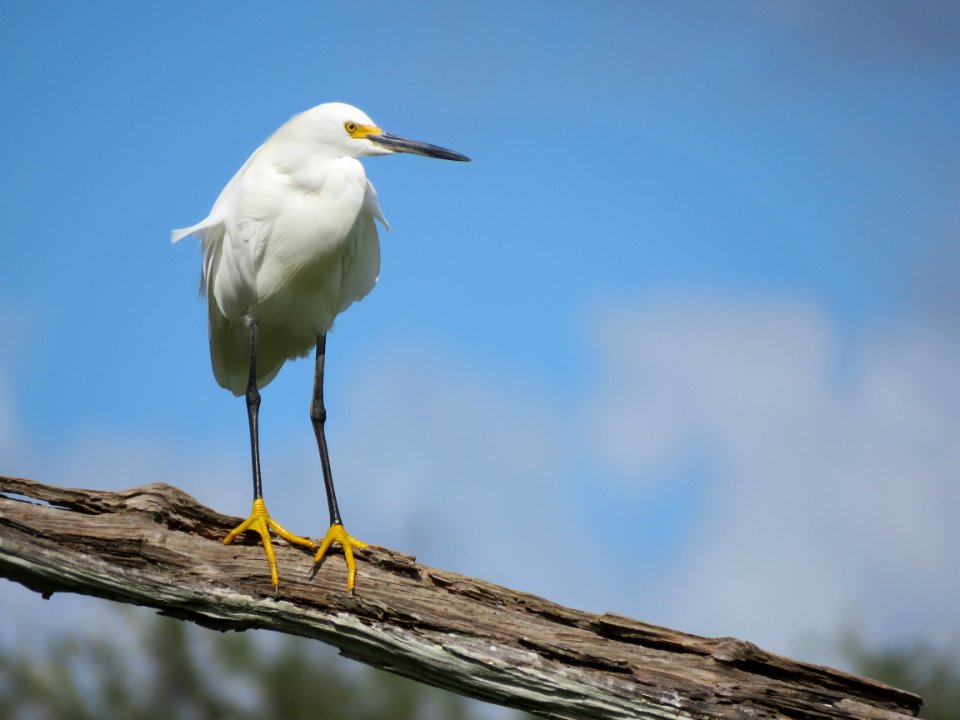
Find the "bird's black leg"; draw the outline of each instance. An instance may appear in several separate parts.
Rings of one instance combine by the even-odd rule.
[[[320,454],[331,524],[317,551],[314,561],[315,566],[322,562],[326,552],[334,542],[341,544],[347,566],[347,591],[353,593],[357,569],[353,552],[354,548],[363,548],[366,544],[347,534],[343,527],[338,507],[334,488],[324,427],[326,416],[326,412],[323,402],[323,382],[326,336],[322,334],[317,337],[315,379],[310,414]]]
[[[323,382],[325,355],[326,334],[321,334],[318,338],[316,349],[316,362],[313,394],[310,411],[310,415],[319,450],[328,505],[331,525],[342,525],[333,483],[332,474],[324,428],[326,417],[326,412],[323,401]]]
[[[259,327],[253,320],[250,324],[250,363],[249,378],[246,393],[246,400],[250,438],[252,465],[254,501],[262,500],[262,487],[258,437],[258,414],[260,403],[260,396],[257,386],[256,363],[257,340]]]
[[[310,539],[293,535],[271,518],[268,513],[262,495],[258,434],[258,412],[260,404],[260,396],[257,386],[256,359],[258,333],[259,329],[256,322],[250,321],[250,371],[246,394],[246,401],[249,425],[253,476],[254,498],[252,512],[249,518],[232,530],[224,539],[224,544],[230,544],[238,537],[248,530],[257,532],[261,538],[269,566],[275,599],[279,596],[279,577],[276,558],[270,535],[270,529],[291,543],[312,549],[316,546]]]

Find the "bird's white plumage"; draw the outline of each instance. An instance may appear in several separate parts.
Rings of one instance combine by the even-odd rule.
[[[324,430],[323,382],[326,335],[338,314],[371,291],[379,276],[380,254],[377,221],[387,226],[379,207],[376,193],[357,157],[401,152],[463,162],[470,158],[451,150],[384,132],[359,110],[343,103],[327,103],[294,117],[257,149],[224,188],[207,217],[196,225],[172,232],[173,243],[192,234],[201,236],[203,255],[201,290],[207,298],[211,360],[217,382],[238,396],[245,394],[250,433],[254,499],[251,515],[223,538],[226,545],[248,531],[259,533],[268,561],[276,598],[279,592],[279,576],[270,530],[296,545],[316,549],[315,564],[320,563],[333,542],[342,546],[347,566],[347,591],[353,591],[357,569],[352,550],[366,545],[345,532],[336,500]],[[310,417],[316,435],[330,517],[330,527],[318,547],[311,539],[291,534],[270,517],[263,498],[258,445],[259,388],[270,382],[286,360],[304,355],[316,345],[317,353]]]
[[[318,335],[328,331],[339,313],[371,291],[379,276],[380,250],[376,221],[387,225],[378,204],[376,192],[356,157],[389,153],[369,140],[355,138],[343,129],[346,122],[373,127],[373,122],[362,111],[341,103],[325,103],[293,118],[256,150],[221,192],[209,215],[198,224],[173,232],[173,242],[190,235],[201,236],[203,252],[201,289],[207,296],[212,366],[218,384],[242,396],[248,383],[250,352],[250,321],[258,322],[257,373],[258,387],[263,387],[274,377],[286,360],[306,355],[315,346]]]

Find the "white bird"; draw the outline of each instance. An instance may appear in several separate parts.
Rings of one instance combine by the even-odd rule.
[[[286,360],[305,356],[316,347],[315,379],[310,414],[318,445],[331,523],[313,561],[319,563],[333,541],[342,545],[348,568],[347,590],[354,589],[356,569],[352,548],[366,545],[345,533],[337,504],[324,432],[323,377],[326,337],[337,315],[372,290],[379,276],[380,250],[376,220],[387,226],[375,190],[357,158],[404,152],[457,161],[470,161],[463,154],[383,132],[363,111],[343,103],[325,103],[292,118],[256,150],[223,189],[208,216],[194,226],[173,231],[172,242],[197,234],[202,241],[201,293],[207,296],[211,364],[218,383],[238,396],[246,395],[252,457],[254,497],[252,515],[223,539],[227,545],[248,529],[260,534],[268,561],[275,595],[279,587],[277,563],[270,539],[270,528],[290,542],[314,549],[314,541],[291,534],[270,518],[263,500],[258,443],[259,390],[273,379]]]

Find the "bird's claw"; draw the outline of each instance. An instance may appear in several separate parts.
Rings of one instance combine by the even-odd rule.
[[[314,560],[315,567],[322,562],[326,553],[335,541],[343,548],[347,569],[347,591],[352,593],[354,591],[357,568],[354,556],[353,549],[367,547],[367,543],[358,540],[349,535],[341,524],[332,524],[328,530],[317,551]]]
[[[292,534],[270,517],[262,499],[256,499],[253,504],[251,516],[231,531],[224,539],[224,544],[230,544],[238,537],[246,531],[253,531],[258,533],[262,542],[270,570],[275,599],[279,598],[279,578],[277,562],[275,552],[271,542],[270,530],[289,542],[293,544],[313,549],[317,546],[309,539]]]

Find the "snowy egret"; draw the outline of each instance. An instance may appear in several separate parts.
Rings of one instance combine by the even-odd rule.
[[[447,149],[383,132],[363,111],[340,102],[317,106],[289,120],[250,156],[221,192],[208,216],[194,226],[173,231],[172,242],[197,234],[202,240],[201,293],[207,296],[209,343],[214,376],[221,386],[246,399],[252,460],[254,501],[251,516],[226,536],[225,545],[248,530],[258,532],[266,553],[275,594],[279,588],[278,570],[269,530],[294,544],[317,549],[312,540],[289,533],[269,516],[263,499],[258,444],[259,390],[272,380],[286,360],[305,356],[315,347],[315,375],[310,414],[318,446],[331,523],[313,561],[319,564],[333,542],[341,544],[347,564],[347,590],[353,591],[356,573],[353,548],[366,545],[345,532],[337,504],[324,431],[323,379],[326,335],[338,314],[371,291],[379,276],[380,252],[376,220],[386,226],[374,188],[357,158],[402,152],[465,162],[468,157]]]

